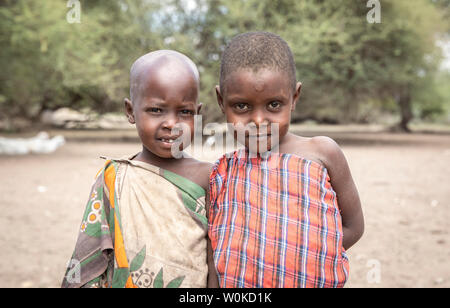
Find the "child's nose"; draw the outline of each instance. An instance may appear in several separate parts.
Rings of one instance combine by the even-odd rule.
[[[268,121],[266,117],[264,112],[256,110],[255,111],[253,114],[252,121],[258,127],[259,127],[263,126],[268,125]]]
[[[178,121],[176,115],[172,115],[170,112],[165,118],[162,124],[162,126],[163,128],[172,129],[174,128]]]

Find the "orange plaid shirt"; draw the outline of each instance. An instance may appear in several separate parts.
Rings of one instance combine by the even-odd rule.
[[[343,236],[341,218],[336,199],[326,168],[320,164],[291,154],[272,154],[268,157],[250,158],[247,151],[241,150],[224,156],[215,163],[210,179],[209,235],[214,253],[214,260],[221,287],[343,287],[348,277],[349,265],[342,243]]]

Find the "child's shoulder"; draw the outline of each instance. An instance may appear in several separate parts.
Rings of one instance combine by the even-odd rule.
[[[184,176],[202,187],[207,190],[209,182],[209,176],[212,170],[213,164],[204,161],[200,161],[196,159],[192,158],[183,158],[183,163],[180,167],[180,173],[184,173]]]
[[[317,162],[323,165],[328,169],[332,168],[340,159],[343,154],[338,144],[332,138],[325,136],[304,137],[290,134],[287,144],[282,150],[282,152],[299,156],[303,158]]]
[[[213,165],[212,163],[198,160],[194,158],[186,158],[188,159],[184,159],[184,167],[191,170],[198,170],[201,172],[209,172],[211,169]]]

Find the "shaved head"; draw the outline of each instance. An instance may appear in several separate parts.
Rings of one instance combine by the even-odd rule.
[[[175,82],[180,78],[185,78],[189,75],[196,80],[197,86],[199,85],[199,73],[195,64],[186,56],[178,52],[170,50],[158,50],[144,55],[137,59],[133,64],[130,71],[130,97],[132,102],[138,98],[143,89],[146,79],[153,75],[158,76],[158,78],[165,79],[168,81]]]

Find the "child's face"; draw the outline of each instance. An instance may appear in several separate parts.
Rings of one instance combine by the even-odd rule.
[[[227,122],[235,125],[240,124],[241,127],[253,123],[257,128],[252,132],[247,131],[239,133],[239,129],[237,129],[237,137],[239,142],[249,148],[250,140],[258,145],[258,152],[265,152],[264,146],[268,150],[276,146],[271,144],[272,124],[278,124],[278,139],[280,144],[288,131],[291,115],[300,94],[301,83],[297,83],[295,91],[293,89],[287,73],[277,71],[268,69],[261,69],[256,72],[248,69],[244,69],[233,72],[228,76],[223,89],[224,93],[220,93],[220,89],[217,85],[216,90],[219,105],[226,116]],[[263,149],[259,146],[264,144]]]
[[[131,123],[135,122],[138,133],[144,147],[149,151],[157,156],[164,158],[173,158],[171,150],[174,140],[183,135],[182,145],[189,145],[194,132],[194,117],[199,111],[201,106],[197,105],[198,89],[198,85],[197,81],[191,74],[178,71],[177,74],[171,74],[166,69],[143,77],[140,84],[140,90],[137,94],[134,102],[125,102],[128,115]],[[176,126],[184,130],[177,133],[172,132]],[[190,134],[186,134],[184,128],[187,124],[190,130]]]

